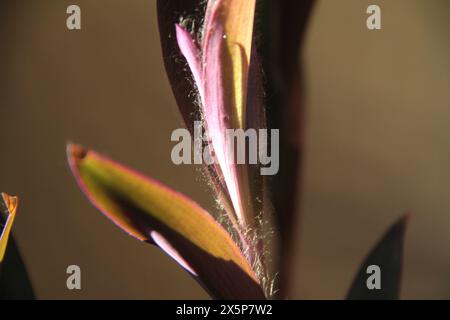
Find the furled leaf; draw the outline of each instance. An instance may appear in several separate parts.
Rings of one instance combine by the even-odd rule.
[[[33,289],[18,249],[11,234],[11,230],[17,209],[18,201],[17,197],[12,197],[2,192],[0,199],[0,282],[0,300],[7,299],[34,299]]]
[[[164,61],[169,80],[179,108],[188,129],[193,133],[194,121],[201,121],[201,106],[205,105],[204,96],[202,50],[202,41],[199,26],[206,24],[204,16],[209,17],[214,1],[207,1],[208,9],[204,8],[206,2],[186,0],[158,0],[157,4],[160,35]],[[238,225],[231,199],[223,178],[223,174],[219,165],[215,163],[204,167],[205,171],[209,177],[215,193],[224,208],[230,222],[237,230]],[[246,240],[238,230],[238,236],[245,247]],[[181,55],[185,58],[190,68],[186,68]],[[198,97],[194,96],[198,93]]]
[[[218,0],[209,4],[204,27],[202,43],[202,90],[204,94],[203,112],[207,131],[223,177],[224,182],[238,219],[245,228],[253,227],[254,210],[252,204],[247,168],[235,165],[234,156],[235,150],[228,144],[226,133],[228,129],[246,128],[247,88],[251,53],[255,5],[255,0]]]
[[[408,216],[406,215],[400,219],[388,230],[377,244],[372,250],[361,266],[359,271],[349,291],[347,298],[352,300],[357,299],[362,300],[377,299],[390,300],[399,298],[400,292],[402,264],[403,248],[404,238]],[[372,279],[368,279],[371,275],[375,275],[375,271],[367,268],[370,266],[375,266],[379,267],[381,278],[381,289],[374,288],[369,289],[367,283],[368,281],[372,283]]]
[[[157,245],[187,270],[214,298],[229,299],[263,299],[264,295],[254,272],[239,248],[226,231],[204,210],[189,198],[157,182],[102,156],[95,152],[87,150],[79,146],[68,145],[68,159],[73,173],[79,185],[92,204],[121,228],[135,238]]]
[[[202,75],[203,71],[201,57],[200,46],[191,34],[186,28],[186,24],[190,26],[190,30],[194,32],[199,32],[198,28],[202,23],[204,19],[205,7],[204,2],[196,0],[158,0],[157,5],[158,21],[163,58],[168,78],[170,83],[181,114],[188,129],[194,136],[194,121],[201,121],[199,101],[203,103],[203,95]],[[209,166],[205,166],[205,171],[210,178],[214,191],[221,200],[222,205],[228,208],[232,208],[231,201],[227,192],[220,169],[216,163]],[[184,67],[182,56],[186,58],[189,68]],[[195,99],[194,95],[197,91],[200,99]],[[208,1],[208,7],[212,6],[213,1]],[[206,11],[210,11],[209,7]]]

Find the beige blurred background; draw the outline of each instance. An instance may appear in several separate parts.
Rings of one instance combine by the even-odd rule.
[[[75,184],[65,163],[65,143],[70,140],[89,146],[146,173],[191,196],[210,209],[212,202],[196,168],[189,166],[177,167],[170,162],[170,132],[183,125],[162,66],[154,0],[118,1],[0,0],[0,144],[0,190],[21,196],[20,210],[14,228],[15,235],[23,253],[39,298],[75,299],[80,298],[207,298],[206,294],[187,274],[157,249],[128,237],[89,205]],[[305,47],[308,116],[303,215],[298,241],[292,298],[314,298],[337,299],[343,297],[363,257],[389,224],[406,211],[414,212],[407,232],[403,298],[450,298],[450,67],[449,58],[450,2],[443,0],[398,0],[394,1],[322,0],[316,5]],[[82,10],[82,31],[68,31],[65,25],[66,9],[69,4],[79,4]],[[366,9],[369,4],[379,4],[382,10],[382,31],[370,31],[365,28]],[[82,291],[66,290],[66,266],[77,263],[82,268]]]

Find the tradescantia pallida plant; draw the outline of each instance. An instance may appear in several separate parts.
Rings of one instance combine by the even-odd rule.
[[[294,115],[299,113],[299,95],[296,91],[301,78],[298,63],[293,57],[299,52],[300,44],[286,45],[286,52],[279,48],[274,49],[264,41],[276,38],[286,31],[293,36],[291,40],[299,43],[311,8],[312,1],[306,1],[298,8],[293,1],[259,1],[270,6],[258,10],[256,0],[211,0],[206,2],[189,0],[159,0],[157,4],[161,42],[166,70],[181,113],[188,129],[192,130],[194,121],[201,121],[210,138],[208,145],[217,162],[204,168],[220,206],[215,213],[207,212],[191,199],[156,181],[82,146],[71,144],[67,147],[68,162],[78,184],[91,203],[118,226],[136,239],[156,245],[169,255],[200,283],[213,298],[226,299],[253,299],[286,298],[290,268],[285,267],[289,257],[295,197],[290,190],[297,187],[286,180],[295,180],[300,152],[288,131],[298,119]],[[405,222],[404,217],[393,226],[379,242],[365,261],[348,294],[348,298],[398,298],[403,237]],[[232,152],[226,142],[225,129],[258,129],[275,126],[281,129],[281,164],[285,164],[282,175],[269,180],[259,175],[258,165],[238,165],[229,161]],[[375,294],[366,287],[366,268],[374,263],[391,275],[383,281],[390,282]],[[280,244],[271,255],[265,234],[274,229],[280,236]],[[261,13],[261,23],[273,26],[281,26],[280,17],[286,17],[288,26],[300,29],[296,31],[254,25],[255,17]],[[297,27],[291,7],[301,9],[302,21]],[[271,97],[265,102],[276,104],[265,109],[264,91]],[[262,69],[267,76],[278,75],[263,82]],[[279,197],[285,187],[288,198]],[[287,66],[281,63],[285,54]],[[184,60],[188,67],[177,62]],[[269,219],[271,210],[274,219]],[[272,265],[271,257],[277,262]]]
[[[254,199],[262,192],[263,185],[261,181],[250,182],[251,167],[231,164],[228,160],[230,151],[225,142],[225,130],[231,128],[247,128],[246,118],[249,74],[251,60],[253,23],[256,1],[233,1],[209,1],[201,43],[191,37],[188,31],[180,25],[173,25],[179,47],[189,64],[199,96],[198,102],[201,106],[205,128],[212,137],[211,146],[219,164],[207,168],[221,203],[231,232],[218,223],[212,216],[186,197],[128,170],[93,152],[87,151],[78,146],[69,146],[68,151],[70,165],[81,187],[90,198],[93,204],[129,233],[141,240],[155,243],[175,259],[202,284],[214,298],[248,298],[263,299],[270,288],[266,287],[267,272],[262,255],[264,249],[260,239],[260,229],[257,223],[258,212],[254,208],[261,205]],[[159,9],[166,4],[159,2]],[[189,111],[182,108],[183,113]]]

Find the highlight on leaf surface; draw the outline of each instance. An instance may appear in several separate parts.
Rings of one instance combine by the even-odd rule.
[[[354,300],[370,300],[375,299],[388,300],[399,299],[400,293],[402,266],[403,250],[404,238],[409,215],[405,215],[392,225],[389,230],[385,233],[381,239],[371,251],[361,266],[348,294],[347,299]],[[371,272],[376,272],[380,271],[379,288],[375,288],[369,289],[369,284]],[[370,266],[375,266],[375,271],[371,271]],[[373,276],[377,276],[375,273]]]
[[[218,223],[203,209],[189,198],[150,178],[144,176],[95,152],[76,145],[68,145],[67,152],[70,167],[80,187],[93,205],[122,229],[132,236],[140,240],[155,244],[185,268],[214,298],[227,299],[264,299],[264,295],[255,273],[237,245],[223,227]]]
[[[230,114],[235,116],[235,121],[234,126],[240,128],[244,128],[248,78],[252,45],[253,28],[256,0],[218,0],[210,4],[211,8],[206,19],[204,41],[204,48],[203,63],[207,65],[212,60],[217,59],[221,60],[222,81],[223,89],[232,99],[229,105],[234,106],[234,110]],[[221,39],[220,44],[215,42],[215,38]],[[217,55],[217,57],[210,57],[210,55]],[[209,80],[205,78],[205,83]],[[222,99],[227,98],[225,95]]]

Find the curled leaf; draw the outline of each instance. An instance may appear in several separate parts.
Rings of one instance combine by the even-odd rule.
[[[13,197],[8,195],[4,193],[1,193],[0,216],[0,264],[4,259],[8,242],[11,230],[14,220],[17,208],[18,202],[17,197]]]
[[[122,229],[135,238],[157,245],[182,266],[215,298],[226,299],[263,299],[264,295],[254,272],[239,248],[226,231],[204,210],[189,198],[152,179],[148,178],[93,151],[87,150],[79,146],[69,145],[67,150],[70,167],[79,185],[92,204]]]
[[[244,228],[253,227],[253,209],[251,205],[250,189],[246,167],[239,167],[234,164],[234,149],[228,144],[226,135],[227,129],[244,129],[246,123],[247,91],[252,42],[255,5],[255,0],[219,0],[208,2],[202,38],[198,50],[193,49],[194,40],[189,35],[181,26],[177,26],[177,37],[179,48],[187,60],[201,96],[202,108],[206,128],[211,142],[211,146],[219,165],[218,169],[218,176],[222,177],[234,210],[235,215]]]
[[[11,234],[11,229],[14,221],[18,203],[18,198],[10,196],[4,193],[1,193],[0,200],[0,300],[7,299],[34,299],[34,295],[31,283],[22,259],[18,249]]]
[[[348,294],[347,299],[354,300],[367,300],[376,299],[389,300],[398,299],[400,294],[403,248],[404,236],[409,215],[405,215],[395,223],[391,227],[372,250],[361,266],[359,271],[352,285]],[[375,288],[369,289],[368,281],[372,281],[370,278],[372,272],[375,277],[378,270],[380,273],[380,288]]]

